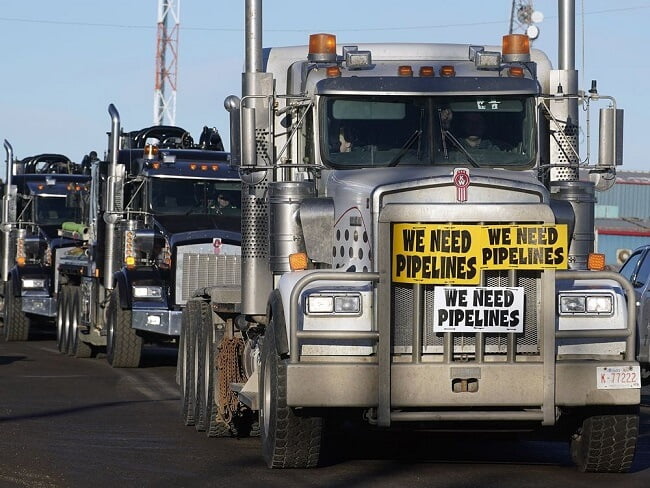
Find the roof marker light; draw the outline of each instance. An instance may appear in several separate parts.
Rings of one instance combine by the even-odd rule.
[[[333,78],[340,77],[341,75],[341,71],[339,67],[337,66],[328,66],[326,69],[326,76],[329,78]]]
[[[200,167],[201,171],[207,171],[208,169],[208,165],[206,164],[202,164]]]
[[[455,69],[453,65],[445,65],[440,68],[440,75],[444,77],[454,77],[456,74]]]
[[[190,163],[189,165],[189,169],[193,171],[197,169],[197,164],[195,163]]]
[[[523,67],[519,66],[510,66],[508,70],[508,75],[511,77],[524,77],[524,71]]]
[[[435,74],[433,66],[421,66],[419,69],[419,76],[422,77],[431,77],[435,76]]]
[[[321,33],[310,35],[309,42],[309,47],[308,60],[312,62],[336,62],[336,36],[332,34]]]
[[[398,68],[398,75],[401,76],[409,76],[407,77],[413,76],[413,71],[411,66],[409,65],[400,65]]]

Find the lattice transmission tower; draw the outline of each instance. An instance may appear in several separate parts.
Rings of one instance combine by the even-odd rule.
[[[153,121],[155,125],[162,125],[166,116],[167,125],[175,125],[177,76],[178,70],[178,45],[180,13],[180,0],[158,0],[156,64]]]

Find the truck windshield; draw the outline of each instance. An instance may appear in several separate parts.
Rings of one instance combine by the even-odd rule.
[[[206,214],[236,216],[241,216],[241,198],[239,181],[227,181],[187,179],[157,178],[151,178],[151,211],[157,215],[189,215]]]
[[[36,196],[34,200],[34,207],[35,223],[41,225],[59,225],[65,222],[79,222],[81,218],[81,210],[78,204],[70,205],[64,194],[59,196]]]
[[[470,96],[440,97],[411,96],[395,97],[381,96],[371,97],[327,97],[321,111],[321,153],[325,164],[338,168],[352,168],[401,165],[466,164],[475,166],[528,168],[534,165],[536,157],[536,138],[535,105],[533,96],[495,96],[474,95]]]

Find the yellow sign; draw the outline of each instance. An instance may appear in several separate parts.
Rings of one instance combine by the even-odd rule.
[[[514,270],[567,269],[568,241],[566,225],[487,225],[393,224],[392,266],[392,281],[403,283],[442,284],[480,284],[480,270]]]

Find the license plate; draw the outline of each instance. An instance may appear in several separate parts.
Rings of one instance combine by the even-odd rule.
[[[597,389],[626,389],[641,388],[641,381],[640,366],[611,366],[607,367],[597,367]]]
[[[433,327],[434,332],[476,333],[476,332],[499,333],[513,332],[520,333],[524,332],[524,289],[520,287],[452,287],[436,286],[433,303],[434,312]]]

